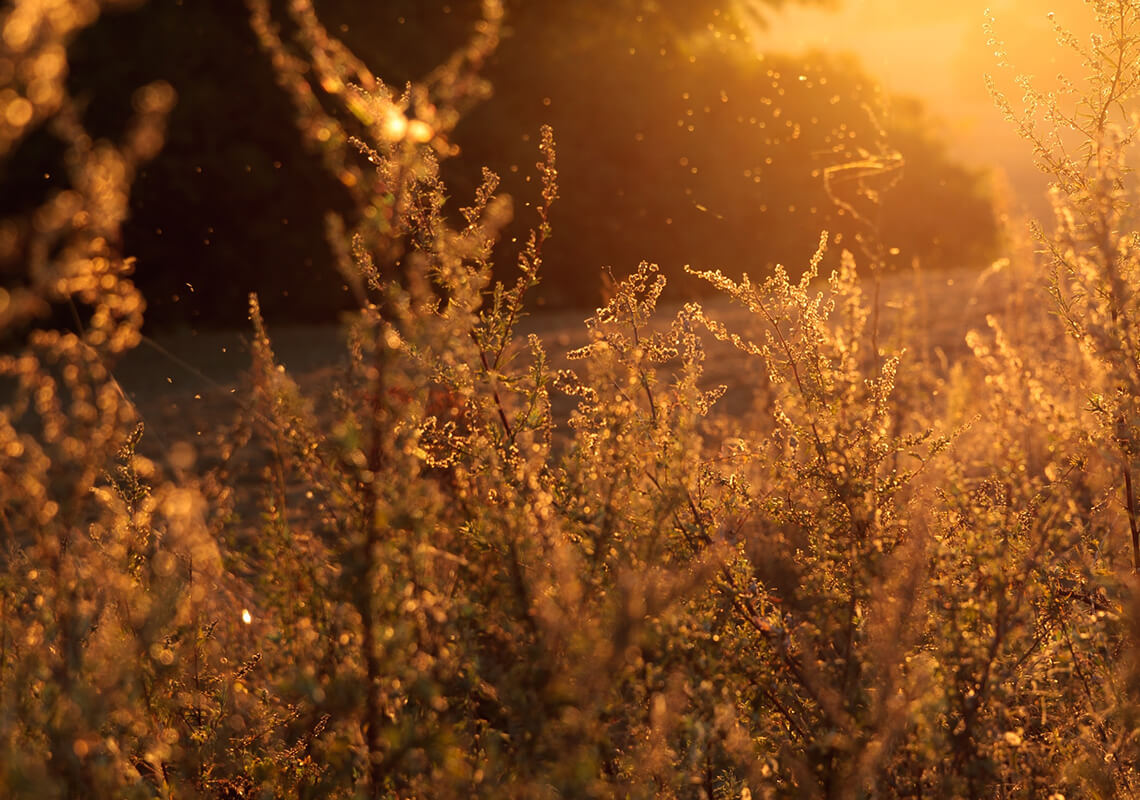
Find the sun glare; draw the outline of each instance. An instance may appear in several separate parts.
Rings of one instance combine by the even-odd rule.
[[[1013,75],[1001,75],[995,45],[983,29],[988,13],[998,18],[997,33],[1005,42],[1015,72],[1048,80],[1060,72],[1071,74],[1080,66],[1080,58],[1068,50],[1054,46],[1055,34],[1049,11],[1068,28],[1083,36],[1089,26],[1087,9],[1081,0],[1059,0],[1046,7],[1036,0],[967,0],[963,2],[934,2],[930,0],[846,0],[834,7],[789,6],[753,35],[758,48],[766,52],[850,52],[890,89],[919,97],[948,128],[951,151],[966,162],[1003,171],[1014,188],[1036,211],[1044,211],[1043,180],[1014,130],[995,108],[985,86],[984,75],[997,72],[1003,87],[1013,89]]]

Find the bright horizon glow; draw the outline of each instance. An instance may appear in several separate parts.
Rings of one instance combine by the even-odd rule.
[[[1021,201],[1040,212],[1044,179],[1034,167],[1027,147],[996,110],[986,90],[983,76],[993,74],[1012,99],[1020,96],[1009,78],[1014,74],[1030,74],[1046,82],[1059,72],[1082,74],[1076,55],[1058,46],[1046,13],[1054,10],[1060,23],[1080,34],[1087,28],[1090,15],[1081,0],[1058,0],[1047,5],[1031,0],[965,0],[959,3],[916,2],[905,0],[844,0],[834,9],[790,6],[771,17],[768,29],[755,32],[754,40],[761,51],[794,54],[814,51],[853,53],[888,90],[915,96],[924,101],[934,116],[944,121],[952,154],[970,164],[995,168],[1004,173]],[[1002,69],[983,29],[987,7],[995,19],[995,34],[1005,42],[1007,54],[1015,72]]]

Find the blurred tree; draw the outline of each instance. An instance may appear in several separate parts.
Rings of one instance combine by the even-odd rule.
[[[248,293],[257,288],[279,318],[324,319],[344,300],[341,282],[335,278],[320,224],[325,208],[349,209],[348,200],[315,155],[305,149],[292,123],[293,108],[276,87],[272,70],[250,29],[244,4],[230,0],[154,0],[134,12],[108,14],[83,34],[73,46],[71,83],[76,94],[87,99],[85,118],[94,135],[114,136],[130,105],[121,87],[161,78],[174,85],[179,95],[164,152],[139,174],[132,200],[132,218],[124,228],[126,251],[138,257],[136,279],[148,300],[148,324],[245,323]]]
[[[444,164],[458,207],[466,202],[484,164],[500,173],[516,202],[516,234],[533,224],[524,207],[538,196],[531,174],[538,128],[552,123],[558,140],[562,198],[555,213],[540,302],[596,305],[605,265],[622,275],[643,259],[660,262],[676,294],[698,290],[679,276],[684,263],[759,274],[779,260],[794,268],[810,255],[821,227],[854,237],[860,226],[836,213],[823,188],[824,169],[885,147],[879,126],[906,161],[904,178],[885,200],[882,235],[902,264],[917,256],[932,264],[970,264],[988,257],[996,238],[983,178],[952,163],[919,104],[899,101],[873,121],[864,108],[890,105],[850,60],[765,58],[754,51],[749,35],[781,2],[662,0],[508,0],[506,36],[485,69],[495,94],[465,118],[455,135],[462,155]],[[132,218],[124,230],[126,251],[138,255],[137,280],[149,300],[151,324],[243,324],[246,292],[258,289],[267,319],[329,320],[348,298],[324,240],[325,211],[352,214],[352,204],[343,187],[301,143],[290,102],[278,87],[249,27],[245,5],[231,0],[155,0],[139,10],[105,15],[74,46],[71,88],[87,101],[86,121],[96,134],[114,135],[130,104],[120,87],[160,78],[173,84],[179,95],[167,146],[136,182]],[[325,24],[391,86],[422,77],[468,36],[479,2],[315,0]],[[51,142],[42,136],[25,176],[15,176],[18,196],[32,191]],[[292,34],[284,0],[274,0],[274,13],[287,41]],[[501,276],[510,277],[514,262],[508,251],[499,257]]]
[[[547,275],[549,298],[578,303],[595,302],[599,267],[609,264],[623,274],[644,258],[661,264],[677,297],[700,289],[679,276],[685,263],[764,275],[778,261],[795,270],[806,261],[823,227],[851,241],[870,232],[826,195],[824,173],[846,163],[885,157],[905,165],[893,190],[884,194],[877,232],[891,265],[908,265],[917,257],[932,266],[987,264],[998,241],[985,176],[954,163],[919,101],[889,98],[852,60],[816,54],[801,58],[761,56],[752,48],[744,27],[709,8],[709,24],[680,31],[653,17],[634,15],[623,36],[570,32],[586,13],[576,6],[566,19],[540,23],[522,15],[487,71],[497,96],[473,112],[458,133],[466,157],[453,163],[456,172],[485,164],[504,175],[504,187],[519,197],[528,198],[529,132],[548,122],[558,135],[562,199],[556,213],[554,238],[547,246],[547,263],[565,272]]]

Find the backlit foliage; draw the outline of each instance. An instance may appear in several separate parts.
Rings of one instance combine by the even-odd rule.
[[[157,149],[173,94],[163,83],[139,89],[131,134],[120,144],[90,140],[66,91],[40,105],[24,76],[0,89],[0,117],[13,144],[33,124],[21,99],[69,145],[69,185],[25,217],[0,223],[5,258],[26,268],[0,295],[0,320],[16,342],[0,359],[0,795],[15,797],[716,797],[1124,797],[1137,791],[1136,535],[1137,395],[1140,391],[1134,177],[1137,3],[1092,2],[1104,32],[1087,45],[1089,85],[1050,94],[1027,87],[1024,115],[1005,105],[1055,179],[1056,228],[991,269],[1014,277],[1008,312],[967,337],[968,357],[940,362],[917,339],[915,315],[888,326],[877,281],[860,279],[856,261],[876,275],[891,245],[877,219],[899,161],[888,145],[827,173],[833,199],[865,226],[830,276],[820,275],[831,241],[826,233],[796,280],[783,267],[763,281],[693,270],[743,312],[728,316],[694,303],[659,309],[665,282],[656,266],[642,263],[586,322],[587,340],[556,369],[539,337],[518,332],[557,220],[558,172],[553,131],[541,129],[532,173],[540,192],[511,282],[492,282],[493,255],[513,210],[492,172],[455,212],[440,174],[458,120],[485,89],[476,72],[498,39],[504,10],[489,0],[469,43],[424,82],[393,91],[325,29],[309,0],[291,0],[285,25],[265,0],[249,0],[253,25],[297,107],[301,127],[360,205],[359,225],[328,224],[359,306],[346,326],[344,361],[327,393],[306,393],[278,361],[256,296],[249,298],[254,351],[244,404],[208,470],[188,443],[171,443],[166,466],[142,456],[143,427],[114,378],[115,359],[138,343],[143,302],[115,245],[134,169]],[[44,52],[64,58],[67,38],[99,9],[86,3],[22,1],[0,16],[9,76],[37,75]],[[726,390],[705,375],[712,356],[761,377],[749,410],[732,416],[717,412]],[[23,329],[54,305],[74,311],[76,331]],[[1059,314],[1036,313],[1048,293]]]

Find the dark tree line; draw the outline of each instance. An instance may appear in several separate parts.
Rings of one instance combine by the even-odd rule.
[[[748,42],[749,27],[777,2],[755,7],[709,2],[573,2],[510,0],[502,43],[484,72],[495,93],[468,116],[456,133],[461,154],[445,165],[456,209],[466,202],[484,164],[499,173],[515,201],[515,236],[533,224],[526,207],[538,197],[531,175],[539,126],[553,124],[558,142],[561,198],[555,212],[540,301],[553,305],[597,305],[606,266],[621,276],[643,259],[659,262],[677,293],[694,289],[681,276],[683,264],[758,275],[781,261],[794,272],[809,256],[823,227],[852,242],[867,226],[839,209],[826,194],[824,176],[841,164],[903,155],[901,179],[883,198],[878,232],[889,265],[909,265],[915,256],[931,266],[974,264],[989,258],[997,240],[984,177],[953,163],[919,103],[886,100],[853,61],[759,57]],[[245,5],[235,0],[152,0],[135,10],[104,14],[73,46],[71,79],[95,133],[114,137],[130,109],[130,87],[161,77],[173,84],[179,95],[165,149],[137,180],[123,248],[138,258],[136,278],[148,299],[151,325],[243,323],[247,292],[257,289],[269,319],[330,320],[349,298],[323,238],[327,210],[352,215],[350,199],[297,134],[292,109],[249,28]],[[327,25],[393,87],[421,76],[468,36],[479,2],[321,0],[316,4]],[[51,136],[32,136],[1,177],[0,212],[14,213],[54,187]],[[508,242],[498,269],[508,279],[513,265]],[[291,29],[283,1],[276,10],[286,37]]]

